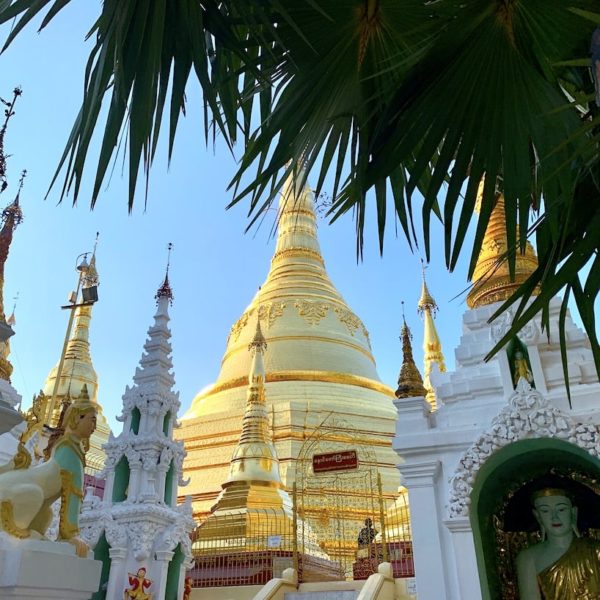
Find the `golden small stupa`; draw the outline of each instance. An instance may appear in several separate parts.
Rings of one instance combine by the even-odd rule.
[[[503,195],[498,192],[496,196],[496,202],[489,220],[473,275],[473,285],[467,297],[467,306],[472,309],[508,299],[514,292],[535,270],[538,266],[538,260],[532,245],[527,240],[524,252],[517,250],[514,277],[511,277],[506,256],[508,248],[505,212],[505,203]],[[478,213],[483,191],[483,181],[479,187],[476,208]]]
[[[56,392],[52,413],[49,418],[46,413],[44,422],[53,427],[58,424],[61,412],[73,399],[80,396],[85,385],[91,402],[97,407],[97,422],[96,429],[90,439],[90,448],[86,456],[86,462],[91,473],[104,467],[105,454],[101,446],[107,442],[110,432],[110,428],[103,412],[102,407],[98,402],[98,378],[91,359],[89,339],[89,331],[92,315],[92,305],[77,306],[75,310],[73,330],[67,343],[62,371]],[[55,386],[58,363],[52,369],[46,379],[43,389],[36,401],[44,407],[48,410]],[[95,252],[91,258],[85,279],[90,282],[98,280]]]
[[[348,306],[329,278],[319,246],[313,192],[298,184],[300,173],[294,182],[290,177],[281,195],[276,248],[266,280],[250,304],[231,328],[217,381],[194,398],[175,435],[184,442],[187,454],[184,464],[184,475],[191,480],[184,493],[193,495],[194,516],[200,520],[207,517],[232,469],[231,459],[243,429],[250,358],[247,348],[254,338],[257,318],[267,344],[264,354],[266,400],[283,489],[291,494],[299,458],[308,438],[322,440],[321,448],[330,443],[337,451],[341,445],[358,450],[367,449],[382,476],[384,498],[389,502],[396,498],[399,480],[392,440],[395,434],[396,410],[393,404],[394,391],[379,380],[366,327]],[[335,431],[322,425],[337,418],[346,423],[346,429]],[[219,506],[230,497],[226,484]]]
[[[412,347],[412,335],[403,315],[403,325],[401,331],[401,336],[403,356],[403,360],[398,380],[398,387],[395,393],[397,399],[405,398],[420,397],[418,396],[426,397],[427,391],[424,386],[422,377],[414,361]]]
[[[196,555],[213,554],[216,548],[227,548],[227,552],[264,550],[267,536],[277,539],[276,550],[294,550],[294,528],[306,533],[302,546],[306,552],[321,558],[327,558],[316,543],[316,537],[307,525],[299,528],[294,517],[292,500],[282,484],[277,453],[272,439],[265,395],[265,372],[263,356],[267,346],[257,318],[255,335],[248,349],[253,355],[252,363],[248,380],[247,399],[240,438],[231,459],[229,474],[222,486],[222,490],[209,516],[198,529],[195,537],[194,550]]]
[[[424,321],[424,336],[423,340],[424,360],[424,386],[427,392],[425,397],[434,411],[437,407],[437,399],[430,378],[434,363],[441,373],[446,371],[445,361],[442,350],[442,345],[435,325],[434,318],[438,310],[438,306],[428,289],[425,276],[425,267],[423,267],[422,289],[420,298],[418,302],[418,310]]]

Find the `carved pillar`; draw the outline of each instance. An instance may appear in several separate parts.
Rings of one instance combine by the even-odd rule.
[[[436,498],[435,483],[440,471],[440,461],[429,461],[427,462],[402,465],[401,470],[405,484],[408,490],[413,539],[413,547],[418,594],[419,600],[450,600],[444,576],[445,570],[442,549],[442,543]]]
[[[456,560],[454,566],[457,572],[459,589],[461,598],[467,598],[474,600],[481,600],[481,588],[479,583],[479,579],[476,575],[478,571],[473,535],[469,518],[467,517],[458,517],[460,518],[450,519],[443,522],[452,534],[452,541]]]
[[[139,497],[140,493],[141,479],[141,464],[134,464],[130,466],[130,478],[127,499],[133,501],[137,501]]]
[[[166,475],[170,465],[164,465],[161,463],[157,469],[158,474],[157,485],[157,493],[160,501],[164,501],[165,497],[165,493]]]
[[[122,598],[124,590],[124,582],[126,582],[126,562],[127,550],[124,548],[109,548],[109,555],[111,562],[109,577],[107,588],[106,597],[107,599]]]
[[[169,565],[174,555],[173,551],[164,550],[160,551],[156,551],[156,557],[155,566],[159,569],[157,574],[155,570],[155,581],[159,584],[154,588],[155,598],[164,598],[165,596],[166,587]]]
[[[113,494],[115,473],[114,469],[109,469],[106,479],[103,500],[106,503],[111,503]]]

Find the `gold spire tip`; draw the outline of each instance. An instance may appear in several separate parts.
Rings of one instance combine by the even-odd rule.
[[[428,309],[434,313],[438,310],[438,306],[436,302],[429,291],[427,286],[425,273],[427,266],[421,258],[422,274],[422,289],[420,298],[418,302],[418,311],[421,313]]]
[[[267,344],[261,329],[260,320],[257,313],[256,329],[254,336],[251,342],[248,347],[249,350],[260,351],[262,352],[266,350]]]

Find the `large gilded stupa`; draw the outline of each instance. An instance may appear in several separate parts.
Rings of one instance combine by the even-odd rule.
[[[388,504],[396,496],[399,482],[395,456],[391,444],[395,428],[396,412],[392,402],[394,391],[379,380],[366,327],[348,306],[328,277],[319,246],[313,194],[307,187],[300,189],[290,179],[284,188],[281,198],[276,248],[266,280],[250,304],[231,328],[217,381],[196,397],[175,435],[184,442],[187,453],[183,471],[190,482],[184,493],[192,495],[195,516],[201,519],[208,515],[228,477],[232,455],[240,438],[251,358],[248,348],[256,331],[257,315],[267,344],[264,355],[266,396],[274,442],[280,465],[281,478],[286,491],[291,492],[294,481],[307,481],[297,470],[299,454],[303,465],[316,453],[346,448],[356,450],[361,466],[378,469],[382,479],[383,495]],[[377,496],[376,485],[368,493]]]

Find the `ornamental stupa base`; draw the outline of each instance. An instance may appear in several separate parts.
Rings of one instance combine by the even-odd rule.
[[[75,548],[71,543],[29,539],[23,540],[14,538],[2,533],[0,537],[0,597],[4,600],[29,600],[34,599],[87,600],[97,591],[99,586],[102,563],[92,558],[80,558],[76,556]]]

